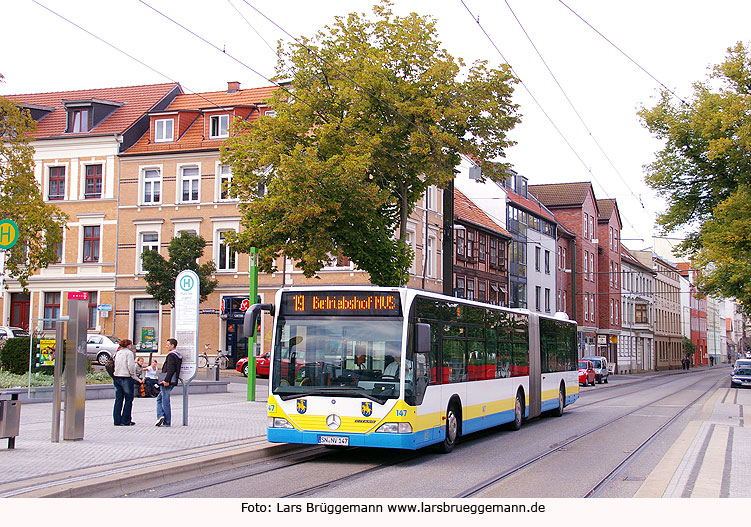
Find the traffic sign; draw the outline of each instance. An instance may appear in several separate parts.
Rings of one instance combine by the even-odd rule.
[[[240,306],[240,310],[244,312],[245,311],[250,307],[250,304],[249,299],[243,299]]]
[[[97,306],[97,310],[100,311],[112,311],[112,307],[114,307],[110,304],[98,304]]]
[[[12,248],[18,240],[19,234],[19,229],[17,223],[10,219],[0,220],[0,249],[6,250]]]

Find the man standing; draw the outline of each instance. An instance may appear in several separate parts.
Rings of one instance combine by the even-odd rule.
[[[157,407],[157,418],[156,427],[167,426],[171,426],[171,415],[170,396],[172,388],[177,385],[182,359],[176,349],[178,343],[176,339],[171,338],[166,341],[166,347],[168,354],[162,369],[162,373],[160,376],[160,391],[156,401]]]

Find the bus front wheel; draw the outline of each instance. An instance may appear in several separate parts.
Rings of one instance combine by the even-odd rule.
[[[456,406],[453,404],[447,409],[445,431],[445,437],[442,443],[439,444],[439,451],[443,453],[448,453],[452,451],[454,447],[459,434],[459,418],[456,410]]]

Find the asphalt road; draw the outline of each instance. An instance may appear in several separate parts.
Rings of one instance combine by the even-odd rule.
[[[528,422],[518,432],[496,429],[464,437],[450,455],[440,455],[428,449],[416,452],[358,449],[330,450],[314,447],[283,458],[265,460],[208,476],[183,481],[130,496],[231,497],[260,497],[362,498],[417,497],[451,498],[470,495],[476,497],[583,497],[653,433],[682,411],[680,415],[622,468],[617,477],[598,492],[601,497],[632,497],[691,419],[695,418],[702,401],[728,378],[726,370],[709,370],[698,374],[658,377],[627,385],[610,384],[584,388],[578,402],[567,408],[562,418],[545,417]],[[232,382],[247,382],[244,377],[226,377]],[[493,481],[511,469],[518,469],[497,482]],[[529,466],[518,468],[520,463],[531,460]]]

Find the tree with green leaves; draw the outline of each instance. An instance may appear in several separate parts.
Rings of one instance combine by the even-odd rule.
[[[36,123],[31,117],[29,113],[11,100],[0,97],[0,219],[12,218],[18,226],[18,243],[6,254],[5,275],[18,280],[22,287],[26,288],[30,276],[40,268],[44,268],[58,260],[57,248],[62,242],[63,233],[68,217],[55,206],[44,202],[42,194],[34,174],[32,135],[36,128]]]
[[[141,255],[143,268],[145,272],[145,279],[147,283],[146,292],[162,304],[174,307],[175,303],[175,282],[179,273],[185,270],[194,270],[199,278],[200,302],[204,302],[217,286],[217,280],[212,280],[211,276],[216,270],[213,260],[199,265],[198,260],[202,257],[206,242],[203,237],[183,231],[179,236],[171,239],[168,249],[168,260],[156,251],[144,251]]]
[[[429,185],[445,188],[452,181],[462,153],[481,163],[484,175],[497,181],[505,177],[506,163],[497,163],[511,143],[506,134],[520,121],[511,98],[515,79],[506,64],[494,69],[480,61],[467,68],[440,46],[433,19],[413,13],[405,17],[395,16],[387,0],[373,7],[373,18],[355,12],[338,18],[311,38],[300,38],[281,50],[277,68],[278,78],[291,81],[280,86],[268,102],[276,113],[275,117],[262,117],[253,123],[234,121],[233,136],[225,142],[221,159],[233,167],[231,194],[241,199],[244,231],[233,240],[235,248],[247,252],[253,245],[259,249],[259,269],[273,272],[275,259],[284,254],[293,259],[306,276],[314,276],[333,256],[346,255],[378,285],[400,285],[406,281],[413,254],[406,242],[407,219]]]
[[[688,103],[673,102],[669,93],[663,92],[660,101],[651,109],[641,108],[640,115],[643,123],[665,145],[653,163],[647,167],[646,182],[667,200],[668,209],[658,217],[658,222],[667,233],[682,228],[688,233],[678,250],[692,259],[692,265],[700,271],[697,285],[702,293],[735,298],[742,303],[747,313],[751,313],[751,245],[749,239],[751,220],[751,58],[743,44],[739,43],[728,49],[725,61],[712,69],[706,81],[695,83],[693,96]]]

